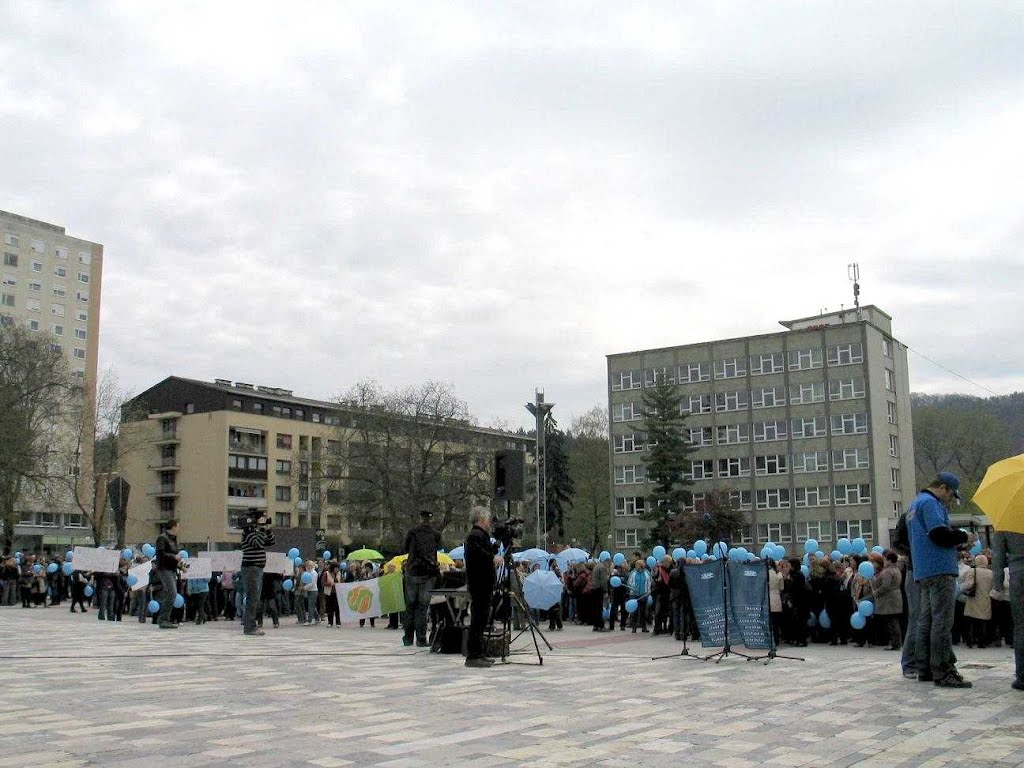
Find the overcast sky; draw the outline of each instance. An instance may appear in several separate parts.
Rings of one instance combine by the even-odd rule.
[[[605,354],[779,330],[777,322],[852,303],[846,264],[860,262],[863,299],[893,314],[895,334],[913,348],[1000,394],[1024,389],[1024,29],[1023,2],[893,2],[521,3],[44,3],[5,1],[0,8],[0,208],[58,224],[105,247],[100,367],[114,366],[123,385],[138,392],[170,374],[283,386],[307,396],[331,398],[365,377],[391,385],[448,380],[482,422],[529,423],[523,404],[542,386],[562,423],[606,399]],[[988,394],[911,354],[912,390]]]

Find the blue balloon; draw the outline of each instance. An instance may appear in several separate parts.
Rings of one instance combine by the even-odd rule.
[[[302,574],[301,579],[302,583],[306,585],[311,584],[314,580],[314,573],[307,571]]]
[[[179,609],[183,607],[185,603],[185,599],[183,595],[179,594],[176,594],[173,603],[173,608]]]
[[[707,561],[717,561],[718,559],[717,555],[711,554],[713,555],[706,555],[705,557]]]
[[[823,551],[819,550],[814,553],[814,556],[819,560],[824,558],[825,557],[825,553]]]
[[[59,568],[58,563],[52,562],[47,565],[47,573],[52,574],[57,572]]]
[[[866,619],[863,615],[858,612],[856,612],[851,615],[850,622],[851,627],[858,630],[863,629],[866,625]]]
[[[667,554],[665,546],[657,545],[652,549],[652,555],[659,561]]]
[[[330,550],[325,550],[323,553],[323,557],[326,561],[327,560],[331,559],[332,554]]]
[[[20,559],[24,556],[23,555],[21,551],[16,551],[15,553],[15,557],[16,559]]]
[[[653,568],[657,564],[657,560],[652,555],[647,557],[646,564],[649,568]]]
[[[864,539],[859,537],[852,540],[853,553],[860,554],[867,550],[866,543]]]
[[[150,614],[156,614],[160,609],[160,603],[155,599],[148,602],[147,609]]]
[[[182,549],[179,553],[182,559],[186,560],[190,558],[190,556],[187,550]]]
[[[842,557],[842,553],[838,550],[833,550],[831,553],[831,559],[834,561],[839,561]]]
[[[647,598],[647,603],[648,607],[652,607],[654,605],[655,601],[653,596],[649,595]]]
[[[302,565],[304,560],[300,557],[294,557],[293,560],[293,564],[297,567]]]
[[[730,548],[727,553],[728,559],[733,560],[738,559],[738,550],[735,548]]]
[[[838,540],[837,545],[838,551],[844,555],[848,555],[853,553],[853,544],[849,538],[843,537]]]
[[[131,548],[125,548],[121,554],[122,559],[129,560],[133,559],[134,553]]]
[[[983,549],[982,541],[979,538],[971,548],[970,553],[975,556],[980,555]]]
[[[126,580],[129,587],[135,586],[138,582],[138,577],[134,574],[129,574]]]
[[[65,562],[72,562],[73,560],[73,555],[74,555],[73,551],[70,550],[66,552],[65,557]]]
[[[617,576],[612,576],[610,580],[610,584],[613,588],[617,588],[621,587],[622,583],[622,579],[616,575]]]
[[[857,608],[858,613],[866,618],[872,616],[875,611],[875,606],[870,600],[863,600],[858,603]]]
[[[300,556],[300,552],[298,548],[292,547],[294,548],[289,549],[288,553],[288,557],[293,560]]]
[[[708,551],[708,546],[705,540],[697,540],[694,544],[694,551],[698,557],[703,557]]]
[[[780,545],[774,545],[773,551],[774,559],[779,560],[783,559],[786,554],[786,550],[784,546]]]
[[[719,541],[715,546],[714,550],[714,554],[721,558],[726,558],[728,551],[728,546],[725,542]]]
[[[696,559],[699,557],[696,552],[695,550],[691,549],[686,552],[686,557],[689,559]]]
[[[631,599],[626,601],[625,607],[628,613],[635,613],[638,609],[639,605],[637,599]]]
[[[41,572],[43,567],[39,564],[37,563],[32,566],[32,569],[33,573],[37,574]]]
[[[865,561],[858,566],[858,572],[860,576],[866,579],[870,579],[874,577],[875,573],[875,569],[871,562]]]
[[[813,628],[816,626],[817,622],[815,615],[812,613],[808,616],[806,624],[808,628]]]
[[[291,579],[287,579],[282,582],[282,588],[286,591],[291,591],[294,587],[294,581]]]
[[[805,553],[814,553],[819,547],[818,542],[812,538],[808,538],[804,543]]]
[[[61,570],[65,576],[69,576],[73,573],[74,569],[72,564],[67,562],[63,564]]]
[[[339,566],[341,571],[346,571],[348,568],[348,564],[346,561],[342,561]]]
[[[604,620],[608,620],[611,616],[611,612],[609,608],[605,607],[602,612],[602,617],[603,615]]]
[[[611,554],[607,551],[602,551],[599,556],[599,561],[603,562],[611,559]]]
[[[626,560],[626,556],[621,552],[615,554],[613,558],[613,565],[621,565],[625,564]]]
[[[819,616],[819,622],[821,627],[826,630],[831,628],[831,621],[829,616],[826,610],[822,610]]]
[[[883,546],[878,545],[872,548],[872,552],[879,554],[884,554],[885,550]]]
[[[677,561],[683,560],[686,556],[686,551],[682,547],[678,547],[673,550],[672,555],[672,560]]]
[[[91,585],[87,585],[83,590],[83,594],[87,597],[92,597],[94,593],[94,589]]]
[[[805,554],[802,559],[802,563],[806,566],[809,566],[810,562],[810,554]]]
[[[810,574],[810,570],[808,566],[806,565],[802,565],[801,567],[801,571],[805,578],[809,578]]]
[[[148,558],[152,558],[155,556],[156,552],[155,548],[150,544],[143,544],[142,551],[144,556]]]

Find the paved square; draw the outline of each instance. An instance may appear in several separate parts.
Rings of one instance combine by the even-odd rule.
[[[549,636],[556,647],[539,667],[527,665],[534,657],[514,656],[522,664],[482,670],[463,668],[460,658],[400,647],[400,633],[383,629],[301,627],[288,620],[262,638],[242,637],[238,623],[220,622],[163,632],[148,624],[98,622],[95,613],[70,615],[66,608],[0,610],[0,766],[186,766],[458,766],[680,764],[699,766],[1024,766],[1024,694],[1011,690],[1012,664],[1010,649],[959,650],[962,671],[976,686],[961,692],[903,680],[894,654],[878,649],[815,647],[805,649],[806,663],[777,660],[767,666],[730,658],[717,665],[678,657],[653,663],[650,656],[678,652],[682,645],[668,639],[617,632],[599,635],[575,626]]]

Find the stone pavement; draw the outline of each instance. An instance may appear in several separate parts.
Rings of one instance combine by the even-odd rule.
[[[960,650],[962,670],[976,687],[956,692],[902,679],[895,655],[878,649],[815,647],[803,649],[807,662],[776,660],[768,666],[731,657],[718,664],[680,658],[651,662],[651,655],[679,652],[681,645],[669,639],[617,632],[599,635],[575,626],[550,636],[557,650],[545,654],[544,666],[530,666],[531,656],[514,656],[518,664],[482,670],[463,668],[460,658],[400,647],[399,633],[382,629],[302,627],[289,620],[262,638],[242,637],[237,623],[220,622],[163,632],[148,624],[97,622],[95,613],[70,615],[66,608],[0,608],[0,767],[43,766],[260,766],[507,766],[520,765],[619,766],[632,762],[722,766],[1024,766],[1024,694],[1011,690],[1012,664],[1009,649]]]

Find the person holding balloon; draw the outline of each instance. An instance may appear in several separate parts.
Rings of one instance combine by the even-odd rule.
[[[71,601],[70,612],[74,614],[76,605],[79,605],[82,613],[86,613],[86,595],[85,591],[88,585],[89,578],[89,574],[75,569],[70,577],[71,581]]]
[[[629,601],[636,601],[636,607],[631,620],[632,633],[636,633],[638,624],[644,634],[648,632],[647,623],[647,597],[650,591],[651,582],[647,564],[644,560],[637,558],[628,579]]]
[[[182,559],[177,537],[179,526],[178,521],[172,518],[165,524],[163,533],[158,537],[156,547],[156,562],[155,569],[160,588],[159,612],[157,618],[159,629],[176,629],[177,625],[171,621],[171,613],[177,593],[177,580],[178,566]]]

